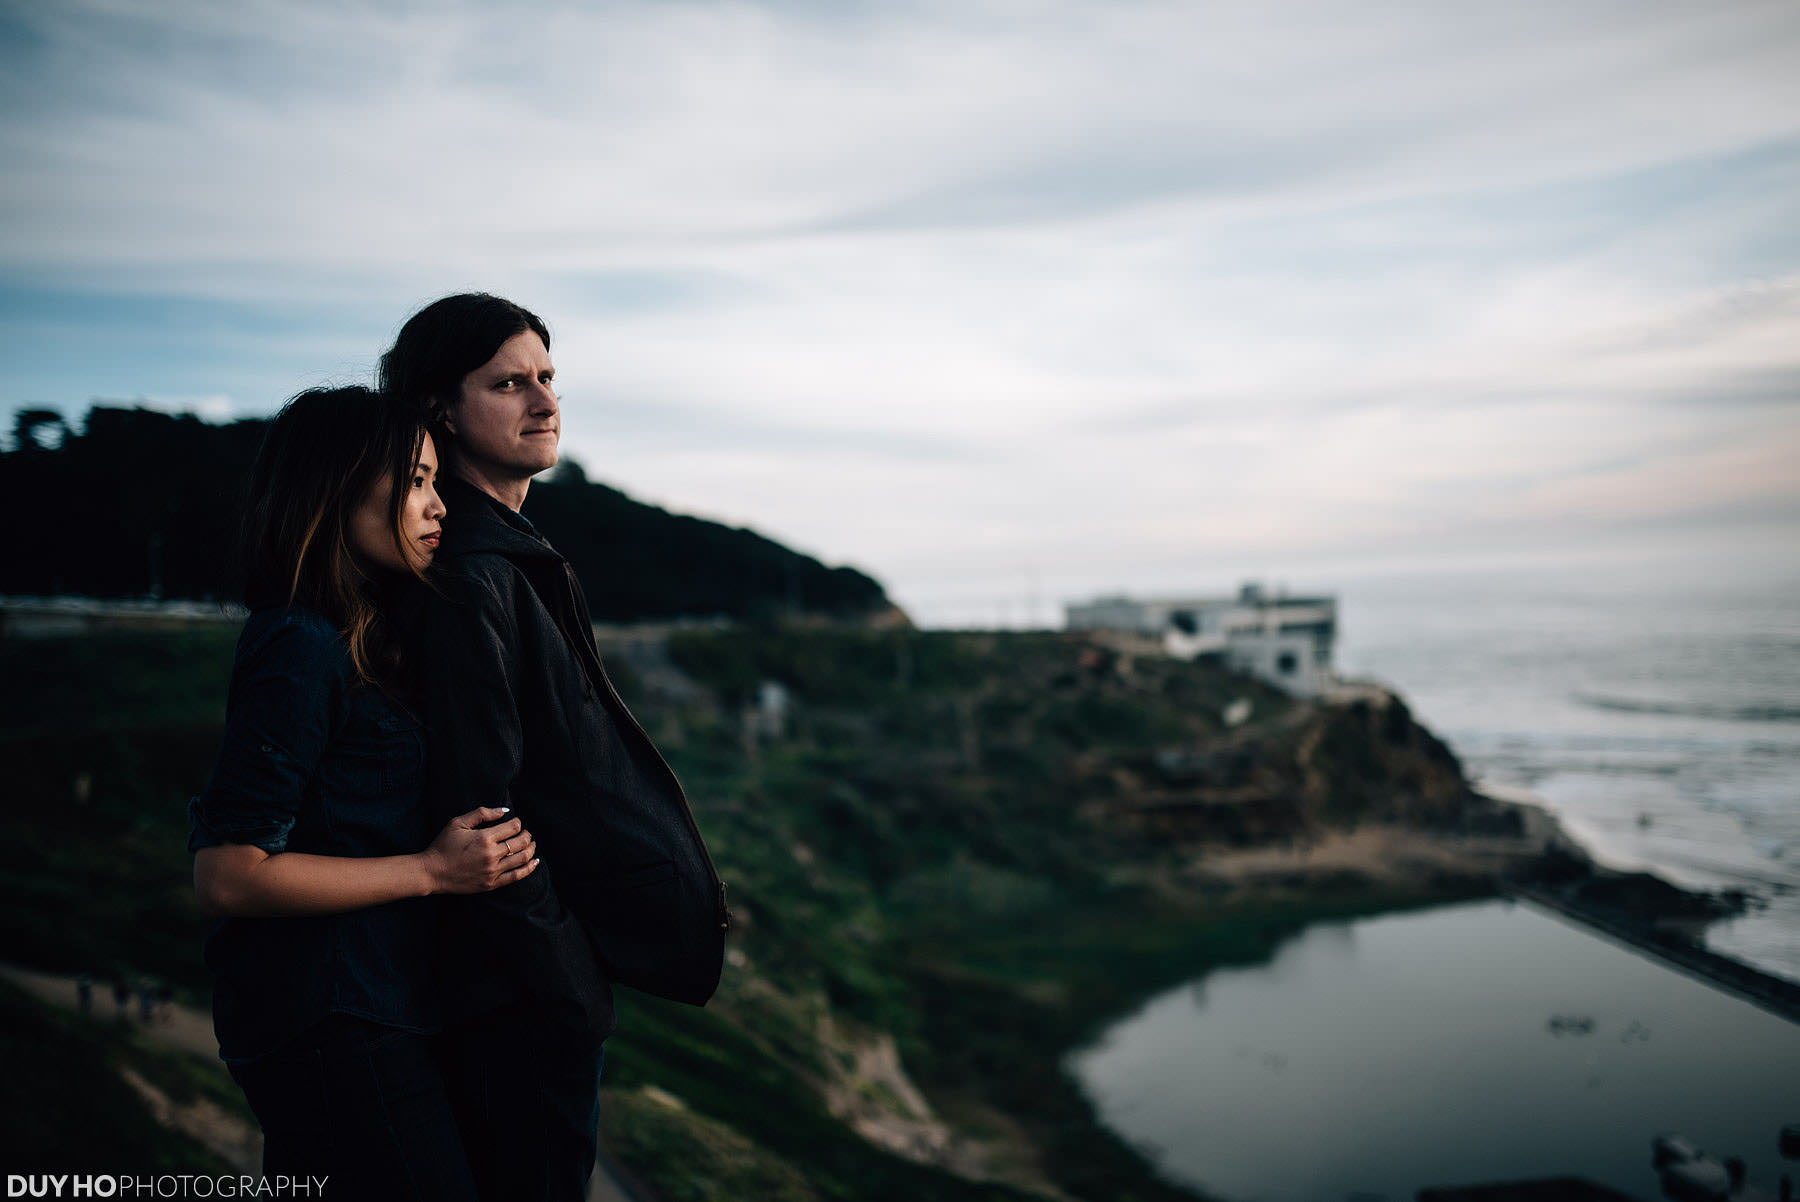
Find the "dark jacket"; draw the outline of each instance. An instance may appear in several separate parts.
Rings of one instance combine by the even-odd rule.
[[[427,797],[440,820],[482,805],[510,805],[537,839],[541,865],[531,876],[493,892],[455,900],[452,958],[482,1004],[509,1001],[517,987],[583,1020],[601,1038],[613,1028],[609,981],[692,1004],[703,1004],[718,986],[728,919],[723,890],[679,783],[609,682],[594,641],[585,599],[566,561],[518,515],[471,485],[449,478],[438,487],[448,509],[429,591],[423,592],[413,629],[430,743]]]
[[[250,615],[238,640],[221,749],[207,789],[190,803],[190,850],[230,843],[331,856],[370,857],[415,853],[429,845],[439,827],[421,804],[425,777],[424,737],[416,720],[382,693],[357,681],[343,638],[326,618],[302,606],[259,609]],[[430,899],[417,898],[328,915],[222,918],[211,929],[204,954],[214,977],[214,1019],[222,1056],[233,1062],[254,1060],[335,1011],[414,1031],[434,1031],[443,1021],[431,950],[438,911]]]

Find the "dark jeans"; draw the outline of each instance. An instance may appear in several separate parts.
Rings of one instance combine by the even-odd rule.
[[[584,1031],[557,1019],[531,1001],[521,1001],[487,1013],[440,1036],[441,1059],[481,1202],[583,1202],[596,1160],[599,1098],[604,1047]]]
[[[275,1052],[248,1063],[229,1066],[265,1131],[264,1174],[327,1177],[322,1196],[334,1202],[417,1199],[421,1202],[476,1202],[477,1195],[432,1039],[335,1013]]]

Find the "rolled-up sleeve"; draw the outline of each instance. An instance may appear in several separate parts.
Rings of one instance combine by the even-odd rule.
[[[322,619],[289,615],[264,630],[248,629],[240,640],[228,701],[226,726],[220,753],[207,789],[190,802],[190,851],[223,844],[248,844],[273,854],[283,850],[329,738],[341,653],[336,632]]]

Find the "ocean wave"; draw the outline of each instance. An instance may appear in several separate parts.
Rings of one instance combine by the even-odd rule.
[[[1578,692],[1573,695],[1575,701],[1590,708],[1614,712],[1687,717],[1746,722],[1800,722],[1800,706],[1778,703],[1743,705],[1713,705],[1699,703],[1654,701]]]

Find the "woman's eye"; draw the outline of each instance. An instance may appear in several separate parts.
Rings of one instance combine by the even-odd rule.
[[[423,488],[424,480],[423,476],[415,476],[412,483],[414,489]]]

